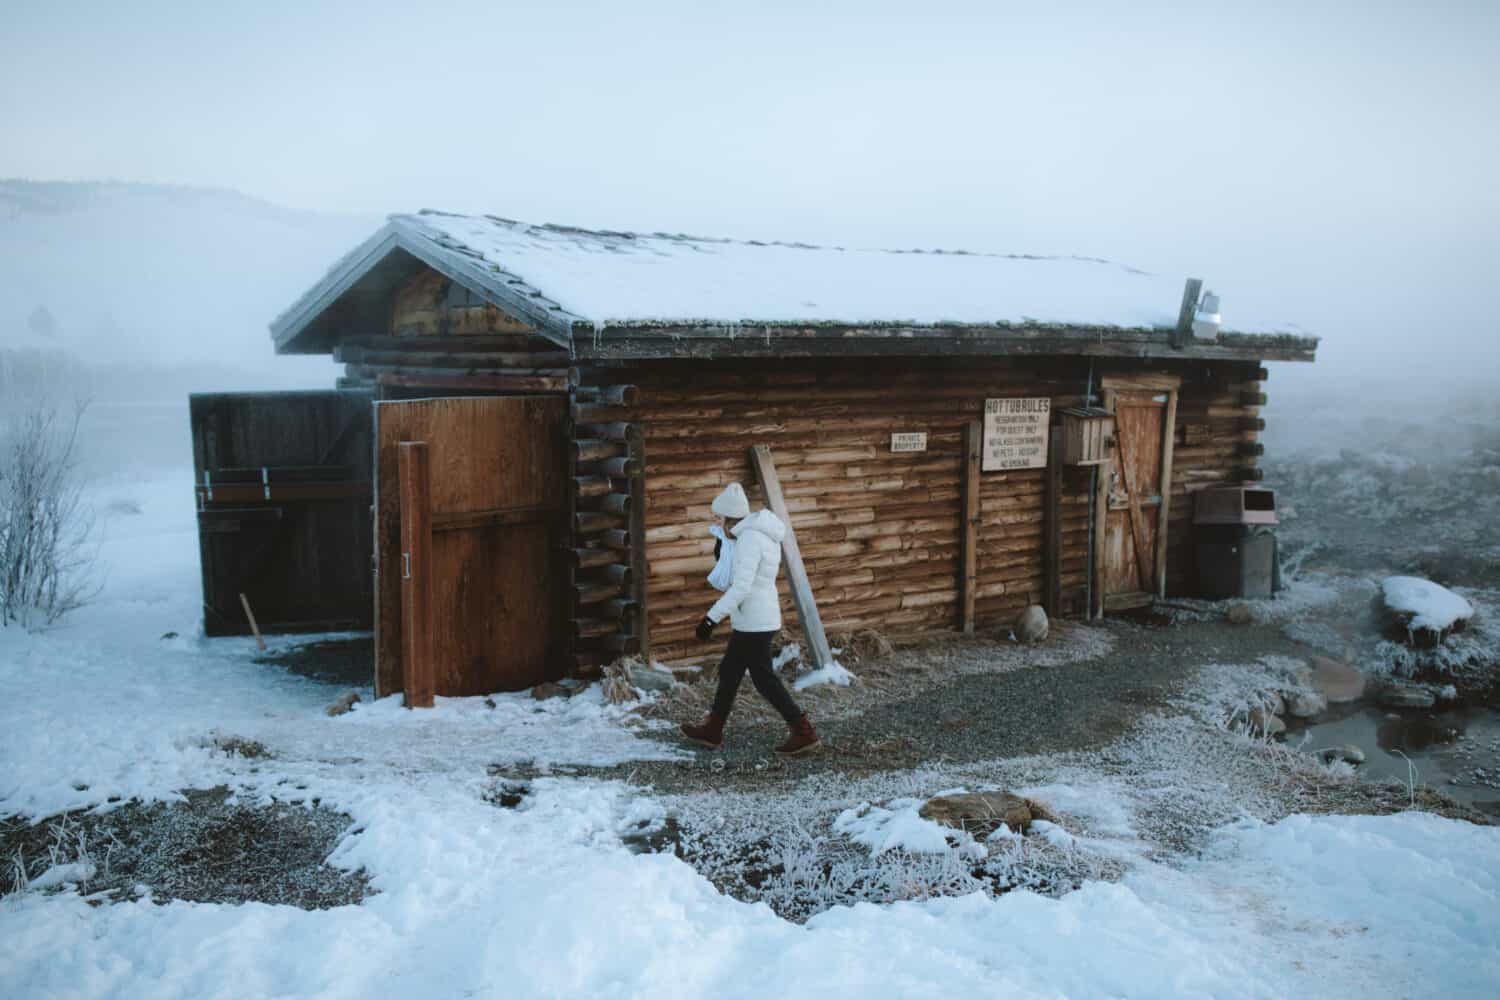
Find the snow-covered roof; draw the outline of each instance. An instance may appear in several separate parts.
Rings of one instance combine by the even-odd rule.
[[[676,234],[611,232],[428,211],[413,215],[394,215],[377,235],[338,263],[325,279],[271,325],[280,350],[298,350],[291,344],[337,300],[398,248],[474,290],[569,347],[576,333],[598,338],[654,330],[766,330],[793,327],[894,328],[1020,328],[1160,334],[1176,326],[1184,281],[1098,258],[912,249],[896,250],[706,238]]]
[[[599,326],[646,323],[679,325],[831,323],[853,325],[900,323],[918,325],[1020,323],[1147,328],[1174,325],[1184,282],[1100,259],[940,251],[871,249],[706,238],[659,233],[640,234],[533,225],[496,218],[429,213],[401,218],[437,241],[473,252],[491,264],[524,277],[570,313]]]

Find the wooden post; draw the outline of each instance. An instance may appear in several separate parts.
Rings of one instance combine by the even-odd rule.
[[[750,450],[751,462],[762,487],[769,507],[786,525],[786,533],[782,546],[792,595],[804,632],[813,669],[817,670],[831,665],[833,659],[802,558],[769,447],[765,445],[755,445]]]
[[[962,540],[960,578],[960,625],[963,632],[972,633],[975,628],[975,611],[978,571],[978,530],[981,518],[980,493],[982,438],[982,424],[975,420],[965,424],[962,511]]]
[[[1090,619],[1095,620],[1104,618],[1105,600],[1105,564],[1107,556],[1107,532],[1108,502],[1111,478],[1115,467],[1119,461],[1119,450],[1117,445],[1110,449],[1109,461],[1094,467],[1096,471],[1094,486],[1095,510],[1093,550],[1091,556],[1093,563],[1093,606],[1090,610]],[[1116,410],[1115,390],[1106,388],[1103,393],[1104,408],[1113,414]],[[1118,442],[1118,426],[1115,437]]]
[[[1161,501],[1159,505],[1155,555],[1154,559],[1156,572],[1156,597],[1165,600],[1166,592],[1168,537],[1174,454],[1176,414],[1179,392],[1172,389],[1168,394],[1168,399],[1164,420],[1160,491]]]
[[[402,669],[405,703],[408,708],[432,707],[434,702],[435,676],[432,645],[431,562],[432,517],[428,447],[426,442],[400,442],[399,447],[399,478],[402,563]]]
[[[639,642],[641,659],[647,664],[651,663],[649,632],[646,544],[645,514],[646,510],[645,477],[643,472],[631,477],[629,481],[629,531],[631,539],[629,558],[629,574],[632,584],[635,604],[634,631]],[[643,432],[638,425],[631,425],[626,436],[630,457],[644,471],[645,464]]]
[[[1061,613],[1061,505],[1062,451],[1063,430],[1060,426],[1050,429],[1045,495],[1044,528],[1045,589],[1044,594],[1045,609],[1049,617],[1058,617]]]

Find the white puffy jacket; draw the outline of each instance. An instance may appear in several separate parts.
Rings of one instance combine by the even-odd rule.
[[[781,626],[780,605],[776,582],[781,560],[781,544],[787,528],[770,510],[763,509],[738,522],[732,530],[737,540],[733,560],[733,577],[729,588],[706,614],[716,624],[729,615],[734,630],[742,632],[778,631]]]

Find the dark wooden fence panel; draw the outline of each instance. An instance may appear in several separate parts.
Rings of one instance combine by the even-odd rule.
[[[202,574],[205,631],[209,636],[247,634],[251,630],[239,598],[244,593],[264,633],[370,629],[373,621],[371,470],[373,456],[371,394],[366,390],[300,392],[195,394],[190,399]]]

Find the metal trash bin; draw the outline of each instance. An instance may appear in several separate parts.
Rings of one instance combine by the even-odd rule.
[[[1270,598],[1280,589],[1279,557],[1274,527],[1277,522],[1274,490],[1259,486],[1211,487],[1196,493],[1194,515],[1198,596],[1208,599],[1243,598]]]

